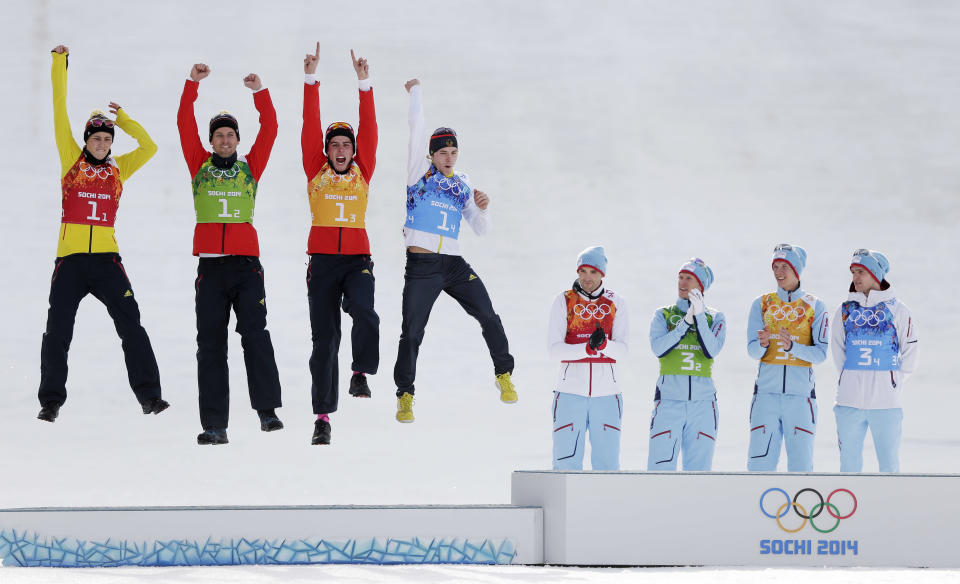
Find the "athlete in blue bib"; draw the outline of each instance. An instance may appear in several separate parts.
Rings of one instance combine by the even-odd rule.
[[[478,236],[486,234],[489,224],[488,207],[490,200],[486,193],[472,188],[466,174],[453,170],[459,154],[457,135],[451,128],[442,127],[430,134],[424,122],[421,85],[415,78],[404,85],[410,96],[410,132],[405,224],[403,230],[407,256],[402,304],[402,326],[394,377],[397,387],[397,421],[407,423],[415,421],[412,409],[418,355],[431,309],[442,291],[451,296],[479,323],[494,366],[495,384],[504,403],[516,403],[517,395],[511,379],[514,363],[500,318],[494,310],[488,293],[481,279],[460,254],[459,239],[461,223],[464,218]]]
[[[835,412],[841,461],[841,472],[861,472],[863,467],[863,448],[866,431],[870,429],[874,442],[880,472],[899,472],[899,448],[902,431],[902,394],[904,381],[916,368],[918,355],[917,326],[908,308],[898,300],[885,277],[890,268],[889,260],[881,252],[859,249],[854,252],[850,267],[852,278],[848,299],[837,311],[831,342],[834,361],[840,371]]]

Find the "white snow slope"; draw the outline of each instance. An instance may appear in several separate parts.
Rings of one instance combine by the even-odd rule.
[[[76,2],[41,0],[3,3],[5,66],[2,171],[6,203],[1,218],[5,315],[0,333],[0,506],[275,504],[507,503],[511,470],[550,468],[550,401],[557,365],[546,357],[544,334],[549,303],[574,280],[576,254],[587,245],[604,244],[610,260],[606,285],[630,300],[632,355],[620,365],[625,404],[622,468],[645,468],[648,420],[657,368],[646,334],[654,308],[675,300],[677,266],[689,256],[703,256],[717,273],[706,300],[727,314],[730,334],[715,367],[721,416],[714,470],[745,470],[749,403],[757,364],[746,355],[746,317],[752,298],[775,287],[769,267],[772,245],[784,241],[805,245],[809,255],[802,286],[825,300],[831,315],[847,294],[849,253],[858,246],[883,250],[893,263],[889,279],[912,310],[921,329],[921,366],[906,385],[902,471],[960,473],[954,333],[960,321],[950,302],[960,283],[957,236],[960,132],[960,7],[950,1],[741,2],[305,2]],[[175,119],[182,83],[195,61],[212,66],[195,108],[201,125],[220,108],[238,114],[245,153],[258,127],[251,97],[240,80],[248,72],[260,73],[278,110],[280,131],[259,191],[256,219],[266,276],[270,326],[283,385],[282,432],[263,434],[249,405],[239,337],[231,332],[232,414],[228,447],[199,448],[196,376],[190,178],[180,152]],[[36,421],[39,356],[59,220],[59,168],[52,127],[49,50],[60,42],[71,47],[68,106],[76,136],[88,112],[117,100],[149,131],[161,150],[126,183],[117,228],[120,249],[160,365],[164,394],[173,407],[161,416],[144,418],[127,384],[119,342],[103,306],[90,296],[81,306],[70,356],[69,398],[55,425]],[[309,217],[300,149],[303,55],[320,40],[323,119],[357,121],[356,81],[348,49],[370,59],[381,140],[367,218],[376,266],[381,358],[370,401],[342,397],[329,448],[311,447],[310,336],[304,280]],[[460,134],[460,165],[492,200],[493,231],[488,237],[462,236],[466,257],[486,283],[512,344],[520,403],[501,405],[479,328],[448,296],[433,311],[419,360],[415,424],[395,423],[392,372],[399,332],[404,253],[401,236],[407,139],[405,79],[422,79],[428,125],[450,125]],[[818,472],[839,470],[832,406],[837,373],[831,360],[817,367],[820,416],[815,465]],[[342,343],[341,384],[349,376],[350,348]],[[119,131],[116,153],[135,146]],[[869,441],[865,470],[877,469]]]

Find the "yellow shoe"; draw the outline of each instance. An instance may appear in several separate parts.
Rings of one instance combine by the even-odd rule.
[[[414,398],[412,394],[405,392],[397,399],[397,406],[396,421],[403,423],[411,423],[415,420],[412,408]]]
[[[501,393],[500,400],[505,403],[514,403],[518,401],[518,396],[514,386],[511,380],[511,374],[508,372],[496,376],[496,384]]]

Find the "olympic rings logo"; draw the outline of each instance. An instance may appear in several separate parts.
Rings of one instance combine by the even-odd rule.
[[[669,318],[669,323],[674,326],[677,326],[684,317],[679,315],[671,315]]]
[[[460,181],[455,178],[441,177],[437,182],[439,189],[445,193],[451,193],[456,197],[460,197],[464,190],[464,186]]]
[[[80,167],[80,171],[88,178],[99,178],[103,180],[107,179],[113,174],[113,170],[112,166],[96,166],[96,167],[85,162],[81,162]]]
[[[584,320],[590,320],[594,318],[600,320],[611,313],[611,309],[609,305],[605,304],[595,304],[591,303],[586,305],[580,304],[575,305],[573,309],[574,314]]]
[[[858,506],[857,498],[850,490],[843,488],[835,489],[824,499],[820,492],[812,488],[805,488],[798,491],[792,499],[782,488],[769,488],[760,496],[760,509],[764,515],[775,520],[777,524],[784,532],[791,533],[799,532],[809,522],[812,528],[820,533],[831,533],[839,526],[841,520],[847,519],[854,515]],[[848,513],[841,514],[839,508],[830,500],[839,493],[844,493],[849,496],[852,501],[852,507]],[[765,506],[765,499],[769,493],[779,493],[783,495],[785,500],[772,515]],[[789,512],[791,508],[802,521],[800,526],[792,529],[785,526],[781,521]],[[821,528],[813,521],[825,510],[836,521],[830,528]],[[815,495],[820,501],[811,507],[809,513],[799,501],[800,496],[808,492]]]
[[[805,311],[797,307],[789,305],[773,305],[766,310],[765,314],[770,316],[774,321],[781,321],[785,320],[789,322],[794,322],[802,317]]]
[[[865,308],[860,309],[855,309],[851,311],[849,316],[853,321],[855,325],[860,326],[868,325],[874,327],[878,326],[882,322],[886,321],[887,316],[885,311],[874,311],[873,309]]]
[[[209,174],[218,179],[227,178],[232,178],[236,176],[239,172],[239,168],[235,162],[234,165],[229,169],[220,169],[214,166],[209,166],[208,169]]]

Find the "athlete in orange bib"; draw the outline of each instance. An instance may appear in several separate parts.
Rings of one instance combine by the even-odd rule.
[[[818,418],[813,365],[825,361],[829,338],[828,319],[824,302],[801,289],[799,278],[806,262],[806,251],[798,245],[780,244],[775,247],[771,266],[778,287],[776,291],[757,297],[751,308],[747,330],[748,354],[760,361],[750,413],[750,443],[748,455],[748,469],[752,471],[776,471],[782,442],[787,453],[789,471],[808,472],[813,471],[813,448]]]
[[[85,124],[83,149],[76,143],[71,132],[66,105],[68,47],[59,45],[53,49],[52,75],[55,135],[61,163],[62,217],[54,271],[51,281],[48,317],[41,350],[41,378],[38,396],[42,407],[38,419],[53,423],[66,399],[67,357],[79,303],[90,292],[106,306],[121,339],[130,384],[145,414],[158,414],[170,405],[162,399],[157,363],[147,333],[141,325],[139,309],[120,257],[114,233],[114,225],[124,182],[152,157],[157,148],[144,129],[116,103],[110,102],[110,113],[117,117],[114,121],[98,110],[94,111]],[[116,125],[138,141],[138,148],[126,154],[114,157],[110,154]]]
[[[312,337],[312,351],[309,363],[312,380],[311,390],[313,411],[316,416],[312,445],[330,444],[331,429],[329,417],[338,407],[338,355],[341,336],[341,308],[350,315],[353,323],[351,334],[353,362],[349,392],[353,397],[368,398],[372,395],[365,375],[376,373],[379,365],[379,318],[374,309],[375,281],[365,220],[370,180],[375,169],[378,134],[368,61],[351,53],[352,63],[358,79],[360,111],[357,133],[347,122],[333,122],[324,133],[319,108],[319,83],[316,72],[320,49],[318,42],[315,53],[306,55],[304,61],[305,74],[302,143],[303,165],[308,181],[307,190],[312,219],[307,252],[311,256],[307,272],[307,285]]]

